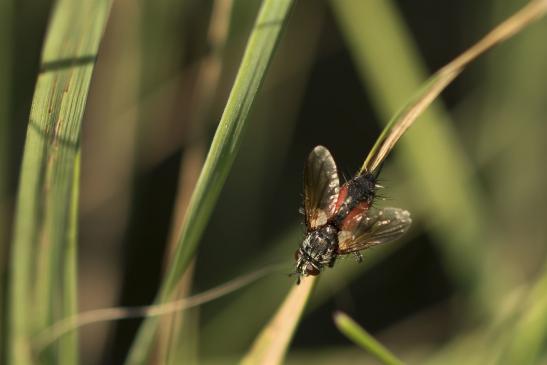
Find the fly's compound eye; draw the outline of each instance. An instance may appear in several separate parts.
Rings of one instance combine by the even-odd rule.
[[[294,258],[296,262],[297,261],[299,260],[301,256],[300,249],[297,249],[294,254]]]
[[[315,268],[313,265],[309,264],[307,264],[305,270],[305,271],[307,275],[316,276],[320,274],[320,273],[319,269]]]

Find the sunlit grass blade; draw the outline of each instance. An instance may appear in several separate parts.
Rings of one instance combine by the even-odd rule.
[[[463,69],[468,64],[491,47],[513,35],[543,15],[547,7],[545,1],[533,1],[500,25],[469,49],[440,70],[424,83],[426,73],[395,6],[389,1],[357,1],[344,0],[330,2],[333,8],[365,86],[369,89],[375,106],[383,120],[393,116],[363,164],[362,170],[377,170],[402,135],[420,115],[424,122],[414,126],[400,144],[401,153],[399,157],[411,173],[413,182],[421,197],[418,203],[430,212],[434,212],[433,233],[442,245],[448,267],[453,275],[465,286],[478,286],[482,281],[476,279],[478,272],[483,270],[483,259],[486,254],[486,244],[477,245],[477,241],[487,243],[484,230],[488,225],[485,216],[485,196],[471,178],[472,170],[445,112],[437,105],[423,112],[439,94]],[[427,196],[422,195],[422,191],[428,191]],[[431,174],[434,170],[442,173]]]
[[[241,363],[245,365],[267,364],[272,365],[281,364],[286,353],[292,337],[308,299],[314,286],[316,279],[313,277],[308,277],[303,280],[300,285],[294,287],[279,308],[277,312],[270,321],[260,333],[249,351],[243,359]]]
[[[237,153],[241,138],[241,133],[245,125],[249,111],[262,82],[285,22],[293,3],[293,0],[264,0],[245,51],[238,73],[202,170],[188,207],[178,244],[157,298],[158,303],[164,302],[170,298],[174,289],[193,257],[204,229]],[[127,362],[131,364],[143,364],[148,357],[157,326],[157,318],[146,318],[131,348]]]
[[[543,0],[536,0],[531,2],[525,7],[494,29],[478,42],[433,75],[429,79],[414,98],[398,113],[390,120],[362,166],[361,171],[374,171],[380,166],[399,139],[405,132],[423,112],[436,98],[463,70],[467,65],[479,56],[497,44],[511,37],[533,22],[541,18],[547,11],[547,2]],[[355,12],[356,8],[348,7],[347,9]],[[344,7],[339,7],[340,11],[344,11]],[[346,15],[351,15],[347,11]]]
[[[337,327],[346,337],[378,359],[381,362],[386,365],[403,365],[404,363],[400,360],[352,319],[344,313],[338,311],[334,316],[334,321]]]
[[[76,313],[76,249],[75,245],[78,186],[79,144],[81,123],[95,59],[110,8],[110,0],[89,0],[81,1],[61,0],[54,6],[42,55],[41,71],[37,81],[30,114],[17,202],[11,265],[8,361],[13,364],[32,364],[33,360],[31,336],[52,324],[58,318]],[[41,358],[44,363],[77,364],[76,334],[72,334],[61,340],[57,349]]]
[[[79,150],[74,160],[72,188],[72,192],[68,209],[66,242],[63,248],[65,250],[62,261],[59,268],[62,272],[62,281],[61,298],[63,302],[59,304],[63,311],[63,316],[70,316],[78,312],[77,295],[78,271],[77,258],[78,249],[77,245],[78,231],[79,184],[80,180],[80,163],[81,161],[80,152]],[[59,347],[57,364],[78,364],[78,340],[77,331],[70,335],[63,337]]]
[[[474,46],[443,68],[420,88],[420,76],[423,72],[415,60],[402,66],[406,82],[404,89],[411,95],[414,90],[419,90],[402,110],[387,124],[378,140],[366,158],[362,171],[376,171],[403,134],[434,100],[446,86],[454,80],[468,63],[496,44],[515,34],[547,11],[547,2],[534,1],[496,28]],[[365,39],[365,34],[382,34],[382,39],[368,39],[379,47],[385,44],[385,35],[390,29],[383,29],[379,22],[386,21],[386,27],[396,29],[400,27],[400,22],[393,18],[393,8],[386,0],[361,2],[357,1],[333,1],[332,5],[346,34],[352,50],[362,72],[368,76],[369,68],[374,68],[370,83],[379,89],[383,81],[381,75],[390,75],[390,70],[383,67],[394,63],[395,58],[389,62],[370,59],[368,55],[374,55]],[[394,94],[385,89],[377,92],[376,100],[383,114],[393,114],[393,105],[400,105],[408,95]],[[426,131],[436,127],[426,124],[424,135],[407,148],[415,151],[423,147],[423,142],[430,139],[426,137],[435,136],[437,142],[441,141],[452,147],[454,142],[447,131],[440,127],[431,135]],[[400,47],[412,54],[414,53],[401,34],[391,34],[396,49]],[[386,87],[397,89],[401,84],[401,79],[389,80]],[[362,16],[364,14],[373,14],[370,25]],[[467,172],[467,163],[454,163],[456,172],[461,164]],[[300,312],[306,302],[302,302],[292,310]],[[446,151],[446,156],[450,156],[450,151],[459,156],[458,148]],[[299,288],[293,288],[287,297],[292,297]],[[443,200],[446,185],[441,185]],[[470,199],[462,192],[462,201]],[[479,209],[473,209],[477,211],[472,217],[479,215]],[[438,157],[435,151],[432,157]],[[363,28],[365,25],[374,29]],[[430,175],[423,173],[424,178]],[[428,161],[422,166],[428,166]],[[374,19],[379,20],[375,24]]]
[[[237,243],[238,249],[246,251],[244,241],[240,247],[237,237],[241,237],[255,247],[264,247],[244,261],[244,267],[233,265],[223,268],[226,272],[248,270],[273,262],[286,262],[284,274],[293,270],[292,255],[303,233],[299,224],[292,227],[290,234],[277,235],[271,239],[260,234],[263,216],[268,213],[255,197],[278,186],[277,180],[287,160],[291,160],[290,154],[292,137],[298,129],[298,120],[301,116],[301,104],[305,99],[305,92],[314,67],[321,38],[321,29],[326,8],[311,2],[296,2],[290,19],[305,19],[305,21],[290,21],[277,51],[261,93],[257,99],[251,115],[257,122],[250,125],[237,160],[231,173],[235,178],[228,180],[225,192],[229,198],[218,209],[225,212],[231,209],[229,201],[241,201],[240,209],[243,213],[239,217],[245,221],[245,229],[234,231],[227,242]],[[286,276],[266,278],[260,285],[253,285],[240,291],[215,314],[214,319],[203,318],[200,334],[200,347],[205,361],[227,352],[233,353],[246,350],[256,335],[257,329],[267,321],[295,282]],[[233,23],[235,27],[249,28],[245,24],[252,22],[249,15]],[[224,336],[224,329],[238,327],[238,336]],[[261,306],[254,305],[256,298],[272,298]],[[298,218],[296,208],[291,204],[286,212]],[[228,224],[235,217],[229,217],[222,225]]]
[[[201,331],[201,335],[207,342],[210,349],[210,341],[217,342],[222,341],[222,345],[213,347],[217,351],[225,351],[231,348],[240,348],[249,343],[255,334],[257,326],[266,322],[277,308],[275,303],[280,302],[294,286],[294,282],[286,278],[272,277],[264,279],[263,283],[243,289],[238,293],[238,298],[230,302],[215,316],[214,321],[206,322]],[[367,253],[366,258],[363,263],[358,265],[353,262],[348,262],[337,264],[336,270],[330,270],[321,274],[321,279],[314,290],[313,301],[307,308],[308,312],[323,304],[337,292],[346,288],[346,284],[356,277],[365,273],[386,258],[396,247],[392,245],[387,245],[376,250]],[[295,246],[302,238],[302,231],[300,227],[296,227],[266,246],[273,248],[259,257],[253,262],[258,266],[275,260],[286,263],[284,273],[294,270],[294,263],[285,255],[295,250]],[[221,333],[221,328],[233,328],[238,326],[238,337],[228,338]],[[257,298],[265,297],[272,298],[268,303],[264,303],[260,306],[253,305]],[[240,313],[246,313],[243,318]]]

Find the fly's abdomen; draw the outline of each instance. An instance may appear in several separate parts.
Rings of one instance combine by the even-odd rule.
[[[364,174],[355,177],[341,187],[336,205],[336,213],[332,220],[332,224],[339,228],[343,225],[346,220],[352,216],[366,212],[374,199],[375,193],[375,177],[369,174]]]

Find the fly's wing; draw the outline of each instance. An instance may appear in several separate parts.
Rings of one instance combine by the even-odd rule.
[[[352,230],[343,230],[338,233],[339,247],[339,254],[346,254],[362,250],[372,246],[393,241],[401,237],[407,231],[411,224],[410,212],[397,208],[385,208],[380,210],[371,209],[361,216],[359,221],[354,226]]]
[[[312,230],[325,224],[330,217],[334,212],[339,190],[339,179],[335,162],[329,151],[324,146],[316,146],[311,152],[306,163],[304,171],[304,206],[307,229]]]

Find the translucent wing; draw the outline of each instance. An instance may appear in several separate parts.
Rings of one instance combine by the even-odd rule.
[[[335,163],[333,158],[329,151],[323,146],[316,146],[311,152],[307,161],[304,172],[304,205],[307,229],[312,230],[325,224],[334,211],[339,190],[339,179]]]
[[[380,210],[372,209],[368,210],[361,218],[351,231],[345,230],[340,231],[338,235],[339,245],[339,254],[345,254],[362,250],[372,246],[393,241],[401,237],[407,231],[411,224],[410,212],[397,208],[385,208]]]

